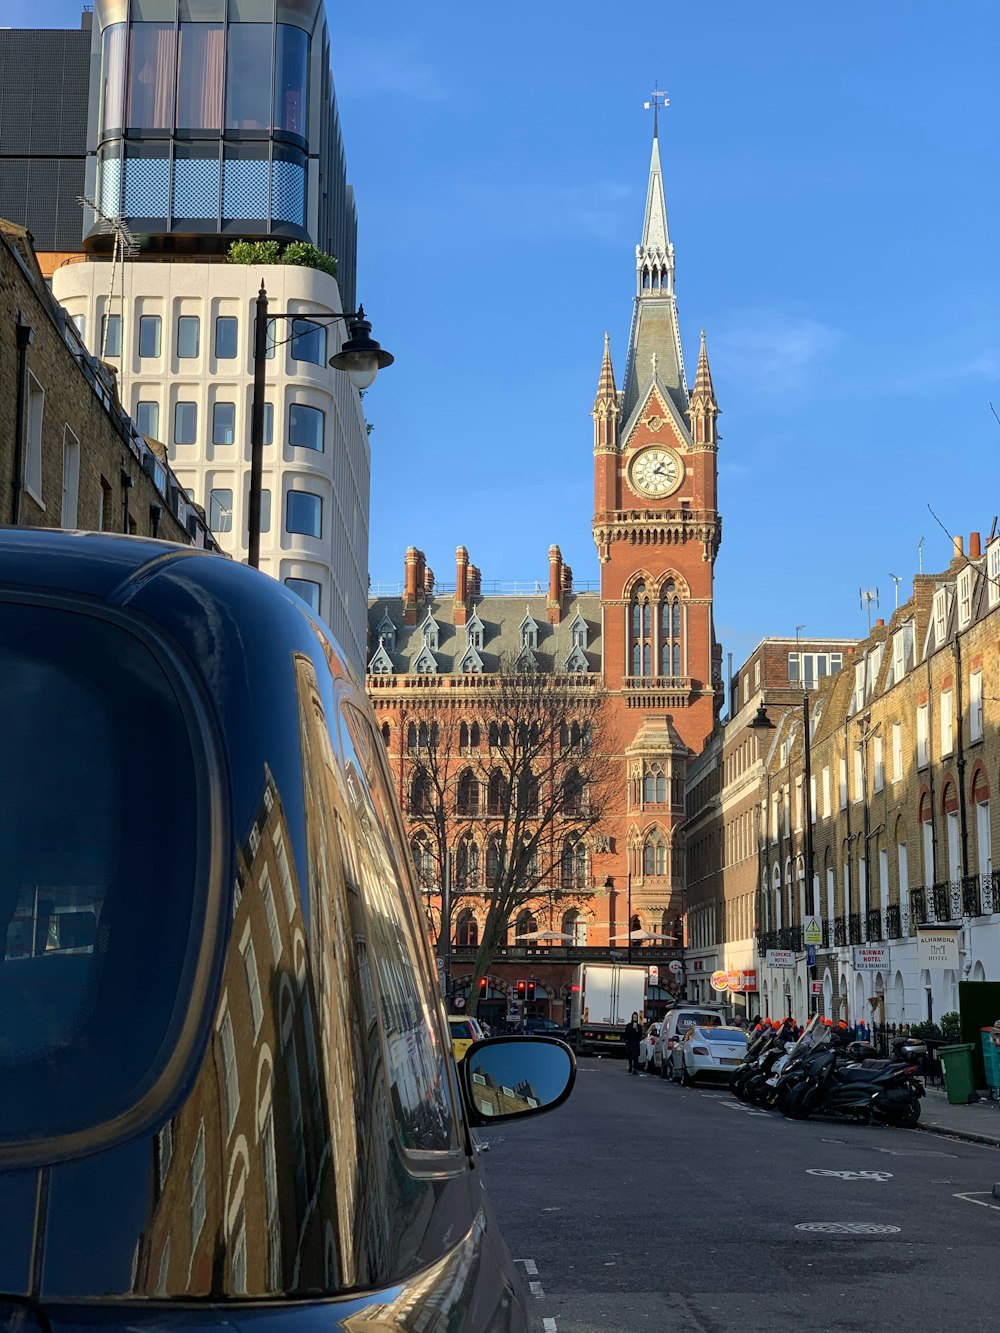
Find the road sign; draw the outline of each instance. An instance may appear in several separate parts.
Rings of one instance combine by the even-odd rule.
[[[804,925],[804,943],[807,945],[822,945],[822,928],[820,920],[816,917],[812,917],[807,919]]]
[[[438,955],[435,960],[438,973],[443,973],[445,969],[445,959]]]
[[[684,969],[681,961],[674,959],[668,965],[668,969],[672,975],[678,976],[682,974]]]
[[[728,973],[724,970],[717,970],[712,973],[710,980],[711,987],[717,991],[725,991],[728,987]]]
[[[659,985],[659,969],[657,965],[653,965],[648,968],[648,981],[650,985]]]
[[[816,946],[812,944],[808,944],[806,951],[806,958],[807,966],[811,968],[816,965]]]
[[[820,996],[823,992],[823,985],[822,981],[816,980],[812,980],[810,983],[810,993],[814,996]]]
[[[463,1010],[466,1006],[466,997],[459,995],[454,997],[453,1003],[455,1008],[458,1010]]]

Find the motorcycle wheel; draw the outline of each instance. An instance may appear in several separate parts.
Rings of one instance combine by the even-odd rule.
[[[917,1124],[920,1118],[921,1110],[919,1099],[915,1096],[911,1096],[907,1102],[895,1104],[885,1117],[888,1123],[894,1127],[911,1128]]]
[[[812,1089],[807,1087],[795,1088],[784,1086],[778,1091],[777,1102],[778,1108],[782,1114],[788,1118],[800,1120],[808,1118],[815,1105],[815,1096]]]
[[[742,1102],[746,1103],[748,1099],[746,1094],[746,1090],[748,1079],[740,1070],[732,1079],[730,1085],[730,1089],[735,1097]]]

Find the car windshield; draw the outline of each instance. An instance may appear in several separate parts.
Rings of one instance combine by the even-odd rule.
[[[718,1027],[698,1028],[699,1035],[710,1041],[731,1044],[746,1045],[746,1039],[743,1033],[738,1029],[733,1029]]]
[[[677,1026],[679,1031],[683,1031],[695,1025],[700,1026],[713,1024],[717,1025],[720,1021],[718,1016],[701,1012],[694,1012],[679,1016]]]
[[[452,1037],[462,1039],[466,1038],[474,1040],[479,1036],[475,1023],[470,1019],[450,1019],[450,1024]]]

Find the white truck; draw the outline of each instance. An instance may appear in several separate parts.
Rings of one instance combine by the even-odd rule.
[[[595,963],[585,963],[578,966],[572,983],[570,1018],[570,1043],[578,1055],[605,1052],[625,1053],[624,1031],[634,1011],[643,1020],[647,985],[647,968],[642,965]]]

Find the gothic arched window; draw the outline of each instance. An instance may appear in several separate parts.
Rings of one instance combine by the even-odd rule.
[[[537,924],[535,919],[531,912],[527,909],[523,909],[519,914],[516,920],[515,927],[515,937],[522,938],[537,931]]]
[[[561,926],[562,933],[571,936],[571,943],[576,946],[585,946],[587,942],[587,934],[588,928],[586,919],[582,914],[579,909],[573,908],[563,915]]]
[[[423,767],[418,766],[413,773],[410,785],[410,801],[409,806],[411,814],[429,814],[431,810],[431,784],[429,775]]]
[[[487,814],[497,816],[502,814],[507,801],[507,784],[504,774],[499,770],[495,769],[490,773],[487,790]]]
[[[471,909],[466,908],[459,915],[456,928],[456,944],[461,947],[477,947],[479,940],[477,923]]]
[[[643,847],[643,874],[647,876],[667,874],[668,861],[667,852],[667,845],[662,834],[658,829],[654,829],[646,838]]]
[[[473,816],[478,815],[479,803],[479,787],[478,782],[474,774],[470,769],[465,769],[458,780],[456,807],[458,815]]]
[[[644,781],[644,804],[649,805],[666,803],[666,776],[660,763],[654,762],[649,765],[646,771]]]
[[[501,875],[502,849],[501,838],[495,834],[490,840],[487,846],[486,865],[486,886],[492,888],[497,886]]]
[[[477,888],[479,884],[479,850],[471,834],[465,834],[459,842],[457,850],[455,875],[456,887],[463,889]]]
[[[574,767],[567,774],[562,783],[562,805],[563,813],[569,816],[577,816],[585,812],[585,805],[586,797],[584,781],[578,769]]]
[[[562,856],[562,886],[564,890],[577,891],[587,887],[587,851],[585,843],[579,838],[570,837],[564,842]]]
[[[660,675],[676,677],[681,676],[683,663],[682,612],[681,603],[674,581],[670,578],[662,589],[660,603]]]
[[[652,612],[651,603],[644,583],[640,582],[633,589],[629,611],[629,636],[631,673],[633,677],[650,677],[653,673],[652,650]]]
[[[411,854],[418,882],[421,887],[431,887],[435,882],[434,869],[434,858],[427,838],[423,833],[415,835],[411,843]]]

